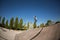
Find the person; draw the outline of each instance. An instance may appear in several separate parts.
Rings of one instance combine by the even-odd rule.
[[[37,17],[35,15],[34,18],[35,22],[37,22]]]

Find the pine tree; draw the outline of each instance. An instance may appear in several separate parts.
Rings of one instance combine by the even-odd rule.
[[[5,20],[5,17],[3,17],[2,21],[2,25],[5,26],[5,22],[4,24]]]
[[[1,23],[1,15],[0,17],[0,25]]]
[[[1,15],[0,18],[0,26],[2,27],[1,19]]]
[[[19,25],[20,29],[23,29],[23,19],[21,17]]]
[[[6,20],[6,24],[5,27],[8,28],[8,20]]]
[[[16,17],[15,22],[15,26],[14,26],[16,30],[18,27],[18,17]]]
[[[9,26],[10,29],[13,28],[14,23],[14,19],[13,16],[10,20],[10,28]]]

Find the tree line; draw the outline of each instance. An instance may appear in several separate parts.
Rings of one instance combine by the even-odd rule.
[[[45,27],[55,24],[60,23],[60,21],[53,22],[52,20],[47,20],[47,22],[45,24],[43,23],[40,24],[40,27]]]
[[[9,21],[4,18],[6,17],[1,17],[0,15],[0,27],[8,28],[8,29],[21,30],[25,30],[29,29],[29,25],[30,26],[28,21],[27,25],[27,27],[25,23],[23,26],[23,19],[21,18],[18,22],[18,17],[15,18],[15,22],[13,16],[10,20],[10,23],[7,22]],[[37,27],[39,28],[40,27],[46,27],[50,25],[60,23],[60,21],[58,21],[54,23],[50,20],[49,20],[44,24],[45,23],[39,24],[41,25]],[[36,22],[33,23],[33,28],[37,28]]]
[[[10,20],[10,22],[9,24],[7,19],[5,23],[5,17],[1,18],[3,17],[0,17],[0,27],[2,27],[10,29],[22,30],[25,30],[27,28],[24,28],[23,23],[23,19],[21,17],[20,21],[18,21],[18,17],[16,17],[15,22],[13,16]]]

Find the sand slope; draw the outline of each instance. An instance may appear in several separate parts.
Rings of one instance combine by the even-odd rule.
[[[0,27],[0,40],[14,40],[15,39],[15,35],[21,33],[23,31],[15,31],[3,28]]]
[[[19,34],[18,34],[15,36],[15,40],[58,40],[60,38],[60,24],[55,24],[56,25],[48,26],[48,27],[43,28],[43,29],[42,28],[37,28],[32,30],[29,30]],[[42,29],[42,30],[41,30]]]
[[[40,28],[32,29],[25,31],[16,31],[3,28],[0,27],[0,40],[59,40],[60,36],[60,24],[54,24],[56,25],[47,26],[49,27]]]

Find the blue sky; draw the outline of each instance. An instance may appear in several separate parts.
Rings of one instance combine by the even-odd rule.
[[[10,20],[11,17],[15,17],[14,18],[18,17],[20,21],[20,18],[22,18],[24,22],[24,23],[31,22],[33,23],[34,21],[33,16],[37,16],[37,24],[39,25],[41,23],[46,23],[46,21],[50,19],[54,21],[60,20],[60,0],[0,0],[0,16],[4,17],[9,20]]]

